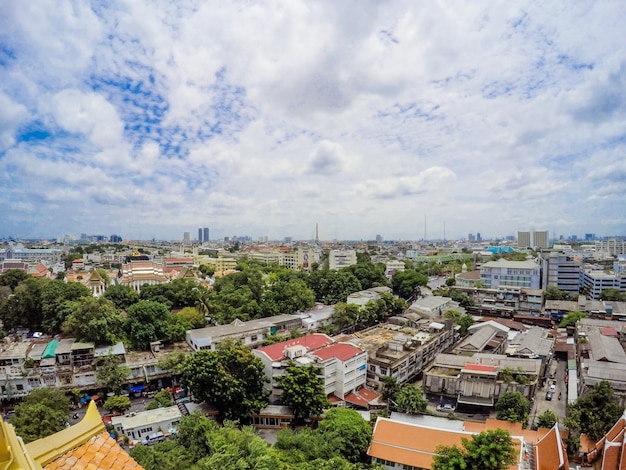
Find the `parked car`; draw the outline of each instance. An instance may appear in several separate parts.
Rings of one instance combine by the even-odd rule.
[[[142,439],[141,444],[150,446],[160,442],[163,442],[165,439],[164,433],[159,431],[160,432],[151,433]]]
[[[547,401],[551,401],[553,396],[554,391],[550,390],[546,393],[546,399]]]
[[[553,393],[556,391],[556,384],[552,383],[549,388],[549,391]]]
[[[452,412],[455,410],[455,406],[452,404],[440,404],[436,407],[437,411],[444,412]]]

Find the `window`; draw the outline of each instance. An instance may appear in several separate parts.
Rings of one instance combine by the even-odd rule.
[[[258,338],[257,339],[257,335],[253,335],[252,337],[251,335],[250,341],[252,342],[256,342]]]
[[[16,387],[17,391],[23,391],[24,389],[24,385],[22,384],[17,384]]]

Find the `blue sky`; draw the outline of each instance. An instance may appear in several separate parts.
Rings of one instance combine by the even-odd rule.
[[[235,235],[312,238],[318,222],[322,239],[421,239],[427,218],[428,238],[442,237],[445,222],[447,238],[463,237],[474,231],[491,238],[534,228],[565,235],[593,232],[602,235],[626,234],[626,32],[626,3],[621,1],[416,2],[412,1],[137,1],[83,2],[9,0],[0,3],[0,236],[47,237],[68,234],[120,234],[125,238],[181,239],[184,230],[196,235],[198,226],[210,226],[212,238]]]

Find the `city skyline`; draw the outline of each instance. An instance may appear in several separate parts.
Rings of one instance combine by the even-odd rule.
[[[613,236],[626,233],[626,212],[619,209],[626,187],[626,59],[621,20],[626,17],[626,4],[614,1],[577,4],[522,2],[482,6],[469,1],[452,6],[407,2],[306,2],[272,3],[120,2],[110,5],[42,1],[0,4],[0,237],[27,238],[58,236],[67,233],[121,234],[124,239],[182,240],[184,230],[196,235],[198,227],[210,226],[211,240],[238,234],[304,240],[315,239],[315,223],[319,223],[321,240],[359,240],[382,235],[385,240],[458,239],[479,231],[484,239],[508,236],[537,226],[552,234]]]

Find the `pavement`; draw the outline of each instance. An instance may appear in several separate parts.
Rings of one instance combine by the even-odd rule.
[[[559,424],[563,424],[566,417],[567,397],[567,385],[565,382],[565,371],[566,361],[562,360],[553,359],[549,365],[549,376],[554,376],[554,379],[547,381],[544,387],[539,387],[536,396],[534,397],[533,404],[530,415],[529,426],[535,422],[537,417],[547,410],[553,411],[559,418]],[[556,388],[551,400],[546,400],[546,395],[549,389],[551,383],[555,384]],[[561,398],[559,401],[559,394],[561,394]]]

